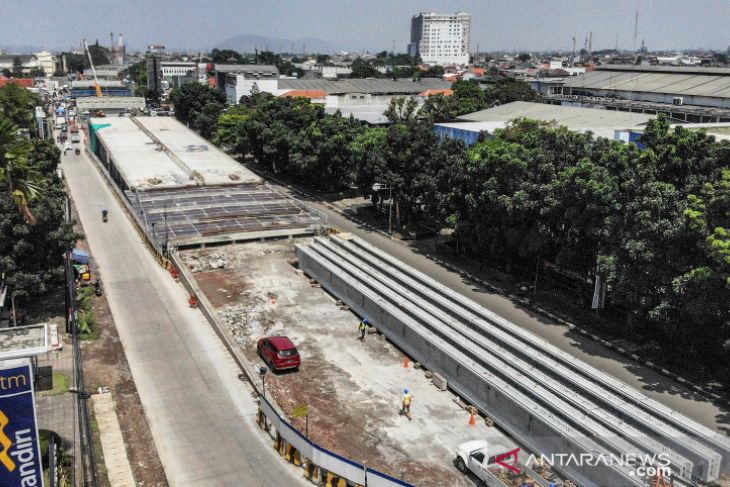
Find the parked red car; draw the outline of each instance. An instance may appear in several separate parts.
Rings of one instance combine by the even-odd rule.
[[[260,339],[257,344],[257,351],[259,355],[269,366],[273,372],[289,369],[298,369],[300,366],[300,356],[295,346],[287,336],[274,336]]]

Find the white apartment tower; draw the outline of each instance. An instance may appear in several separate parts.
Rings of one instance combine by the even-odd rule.
[[[408,52],[411,56],[420,55],[423,62],[430,65],[467,65],[469,61],[469,41],[471,14],[462,12],[451,14],[439,14],[431,12],[413,16],[411,23],[411,41],[408,47]]]

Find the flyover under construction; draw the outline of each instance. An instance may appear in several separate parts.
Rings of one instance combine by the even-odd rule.
[[[543,454],[597,454],[606,458],[635,455],[648,464],[669,464],[677,484],[694,484],[714,481],[730,469],[730,440],[655,401],[610,376],[591,367],[359,239],[345,236],[315,239],[313,244],[296,246],[300,268],[360,314],[367,317],[393,342],[419,362],[448,379],[451,388],[492,418],[526,447]],[[647,479],[637,475],[632,466],[618,462],[599,462],[594,465],[554,465],[554,468],[581,485],[645,485]]]

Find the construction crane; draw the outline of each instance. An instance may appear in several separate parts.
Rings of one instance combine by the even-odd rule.
[[[86,39],[84,39],[83,42],[90,64],[91,69],[94,77],[96,94],[97,97],[101,97],[103,96],[101,87],[99,83],[93,62],[88,45]]]

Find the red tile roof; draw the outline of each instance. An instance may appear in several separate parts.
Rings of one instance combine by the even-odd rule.
[[[291,90],[281,95],[281,96],[286,97],[302,97],[312,99],[319,99],[326,98],[327,94],[324,90]]]
[[[7,84],[15,84],[24,87],[28,88],[33,87],[33,79],[29,78],[8,78],[4,76],[0,75],[0,87],[4,86]]]
[[[417,96],[428,97],[435,95],[452,96],[453,94],[453,90],[449,89],[431,89],[418,93],[420,94]]]

